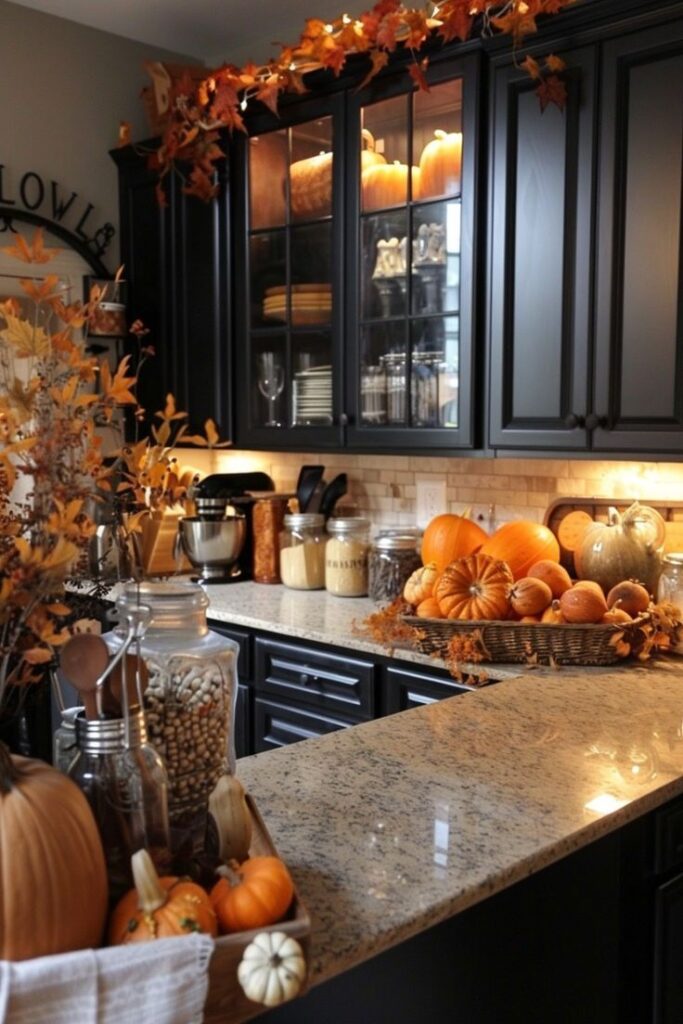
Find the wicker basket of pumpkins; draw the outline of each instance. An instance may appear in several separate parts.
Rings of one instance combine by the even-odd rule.
[[[523,520],[506,523],[490,536],[465,517],[446,514],[435,517],[425,531],[422,549],[423,565],[406,581],[403,596],[411,610],[403,620],[415,629],[417,647],[423,652],[449,658],[457,651],[457,636],[474,641],[481,660],[493,662],[592,665],[611,665],[632,654],[652,617],[652,598],[646,586],[633,579],[618,579],[607,590],[593,579],[574,580],[560,561],[560,546],[554,533],[542,524]]]

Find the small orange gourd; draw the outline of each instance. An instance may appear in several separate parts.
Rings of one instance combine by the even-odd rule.
[[[170,876],[160,878],[149,855],[146,850],[139,850],[132,856],[131,863],[135,887],[123,896],[113,911],[109,929],[109,942],[113,945],[141,942],[199,932],[215,936],[217,932],[217,921],[208,895],[199,885],[187,880]]]
[[[507,616],[510,604],[508,596],[513,579],[509,567],[503,562],[480,553],[476,553],[457,560],[447,567],[437,582],[434,593],[443,616],[450,619],[489,620],[503,619]]]
[[[560,597],[560,608],[563,616],[568,623],[581,624],[599,623],[607,611],[607,606],[604,596],[592,588],[574,586]]]
[[[438,601],[433,597],[428,597],[418,605],[415,613],[417,617],[424,618],[443,618]]]
[[[540,614],[550,605],[553,597],[552,592],[548,584],[539,579],[535,579],[531,577],[524,577],[514,583],[510,590],[510,602],[515,612],[522,617],[533,616]]]
[[[211,890],[211,901],[222,931],[227,933],[263,927],[280,921],[288,910],[294,896],[294,886],[287,867],[279,858],[272,856],[255,856],[245,861],[240,865],[228,866],[218,870],[222,876]]]
[[[565,621],[561,611],[559,600],[555,599],[545,610],[542,615],[541,620],[542,623],[551,624],[560,624]]]
[[[607,604],[610,609],[616,606],[628,613],[630,617],[634,617],[648,610],[650,602],[650,596],[647,590],[640,584],[634,581],[626,580],[612,587],[607,596]]]
[[[615,606],[609,609],[602,618],[600,622],[607,624],[621,624],[632,621],[632,617],[623,609]]]
[[[426,528],[423,537],[421,550],[423,562],[435,564],[439,572],[443,571],[449,564],[457,559],[471,554],[483,545],[489,537],[482,528],[466,517],[453,514],[444,513],[433,518]]]
[[[544,559],[534,564],[529,571],[528,576],[534,578],[541,580],[549,586],[551,590],[553,598],[558,598],[567,590],[572,586],[572,580],[564,566],[550,559]]]
[[[439,574],[435,562],[429,562],[413,572],[404,585],[403,597],[410,605],[417,606],[428,598],[432,596],[434,587]]]

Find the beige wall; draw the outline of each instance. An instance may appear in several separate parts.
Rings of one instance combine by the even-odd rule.
[[[73,190],[95,207],[87,226],[98,226],[108,220],[118,228],[117,174],[108,153],[117,143],[119,120],[131,121],[134,139],[149,136],[139,92],[148,79],[141,63],[146,59],[186,60],[182,55],[173,54],[0,0],[0,107],[2,111],[2,129],[0,133],[0,163],[4,165],[4,194],[14,196],[21,175],[29,170],[37,172],[48,184],[54,177],[70,194]],[[118,247],[114,241],[106,263],[114,270],[118,260]]]

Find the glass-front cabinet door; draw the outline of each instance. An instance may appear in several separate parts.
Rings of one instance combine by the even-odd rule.
[[[411,90],[406,72],[377,81],[352,100],[347,147],[349,160],[347,293],[350,317],[347,344],[349,348],[348,394],[350,405],[349,442],[355,446],[397,448],[468,447],[474,444],[471,402],[475,360],[473,350],[473,288],[477,86],[475,61],[467,59],[436,64],[428,71],[429,91]]]
[[[237,295],[245,297],[237,311],[237,338],[245,343],[238,357],[241,386],[236,399],[240,443],[267,446],[340,446],[343,431],[339,417],[341,376],[338,371],[340,320],[341,227],[340,98],[330,101],[306,101],[296,105],[296,122],[288,124],[286,108],[278,121],[269,115],[253,120],[240,164],[244,202],[238,206],[246,220],[240,233],[246,243],[235,271],[239,284]]]

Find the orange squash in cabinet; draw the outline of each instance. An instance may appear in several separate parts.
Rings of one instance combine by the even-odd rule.
[[[302,218],[311,219],[331,214],[333,153],[322,151],[319,155],[297,161],[290,166],[290,201],[292,216]]]
[[[361,173],[362,205],[364,211],[379,209],[405,204],[408,200],[408,166],[396,161],[390,164],[385,164],[374,163],[364,168]],[[412,171],[413,192],[417,192],[419,177],[419,168],[413,166]]]
[[[457,132],[451,133],[436,129],[435,138],[424,147],[420,159],[419,195],[415,197],[424,200],[441,196],[457,194],[461,189],[462,133]]]
[[[375,139],[371,132],[367,129],[362,129],[361,134],[362,145],[361,156],[361,173],[372,166],[382,165],[386,165],[386,160],[384,156],[375,150]]]

